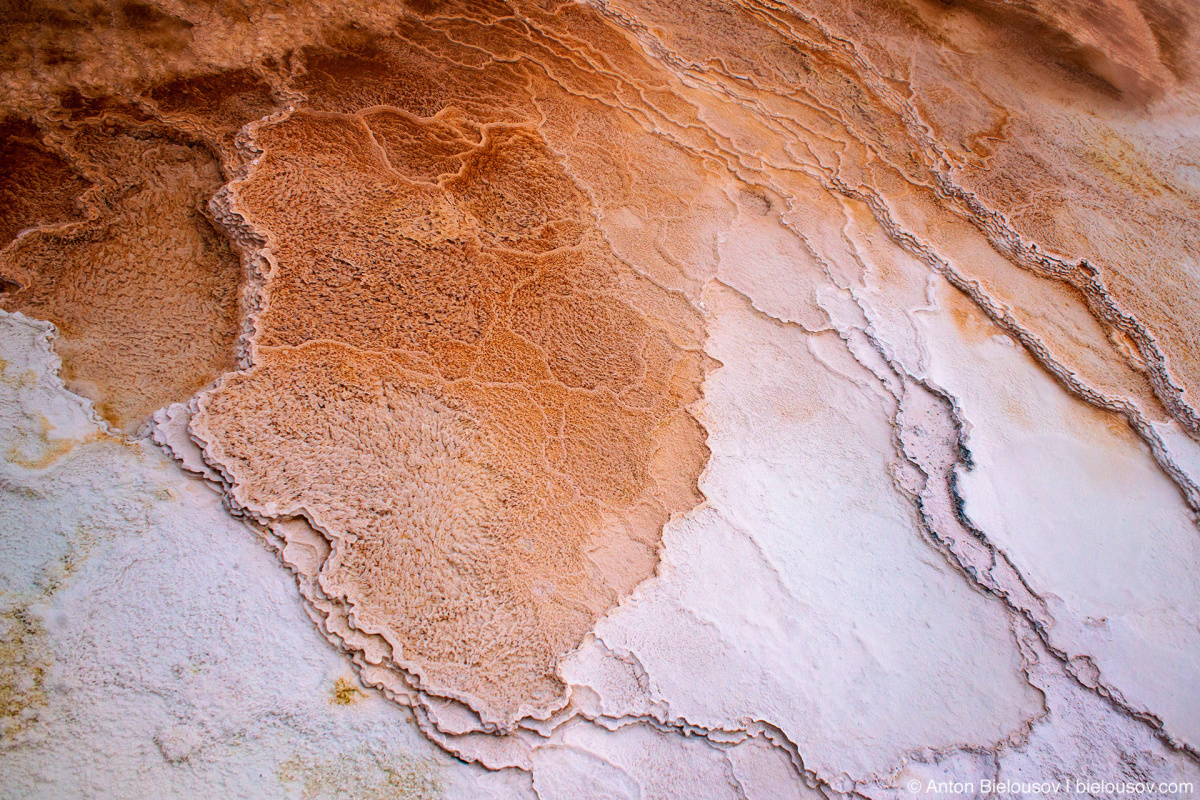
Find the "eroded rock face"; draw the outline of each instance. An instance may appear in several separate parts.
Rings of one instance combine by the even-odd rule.
[[[5,348],[0,416],[15,421],[1,486],[30,545],[4,550],[0,612],[30,633],[5,651],[4,715],[23,743],[70,738],[54,685],[72,628],[50,612],[87,615],[87,602],[28,572],[63,548],[47,520],[71,520],[71,494],[121,536],[157,541],[182,524],[212,531],[215,565],[240,518],[295,575],[294,597],[353,673],[336,675],[333,706],[366,731],[389,712],[355,710],[368,686],[410,710],[423,737],[475,767],[420,769],[392,749],[349,753],[335,781],[328,755],[281,752],[259,726],[249,738],[220,727],[234,712],[146,732],[173,778],[187,764],[192,795],[228,758],[196,744],[219,728],[270,765],[236,784],[257,797],[301,784],[306,797],[370,786],[509,797],[805,797],[814,792],[898,798],[914,781],[1064,778],[1190,781],[1200,740],[1200,538],[1200,327],[1195,316],[1200,243],[1198,11],[1177,0],[797,0],[785,3],[651,1],[217,2],[19,3],[0,18],[0,342]],[[293,621],[231,577],[228,600],[195,612],[199,640],[269,671],[305,647]],[[269,691],[289,736],[316,742],[337,726],[306,704],[301,722]],[[152,440],[221,497],[193,498],[162,471]],[[104,636],[178,635],[179,614],[168,608]],[[100,555],[87,586],[152,557],[132,545]],[[194,564],[136,580],[138,609],[177,572],[188,586],[211,583]],[[15,750],[9,761],[32,787],[50,768]],[[275,625],[287,643],[258,655],[247,642]],[[145,695],[181,697],[182,666]]]

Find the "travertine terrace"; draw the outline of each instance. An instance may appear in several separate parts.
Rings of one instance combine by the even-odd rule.
[[[1200,12],[1187,0],[588,0],[305,1],[33,0],[0,11],[0,797],[227,797],[762,798],[1197,795],[1200,771]]]
[[[424,686],[469,699],[487,718],[512,721],[521,710],[544,713],[562,703],[555,659],[575,647],[598,617],[652,572],[662,526],[671,512],[686,510],[699,500],[694,482],[705,457],[702,430],[685,408],[697,399],[705,360],[696,336],[700,315],[681,297],[653,284],[611,255],[580,192],[534,129],[435,117],[429,122],[386,106],[360,116],[302,110],[257,131],[260,162],[228,195],[230,205],[268,243],[262,254],[273,262],[261,289],[262,305],[253,333],[254,365],[202,397],[190,430],[228,483],[233,502],[265,521],[303,516],[335,545],[320,574],[324,589],[353,608],[357,628],[382,636]]]

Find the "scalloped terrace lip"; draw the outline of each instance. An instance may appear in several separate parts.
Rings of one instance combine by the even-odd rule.
[[[0,757],[29,786],[60,779],[19,749],[40,736],[68,752],[74,740],[56,681],[81,669],[67,642],[92,635],[88,594],[114,574],[136,602],[178,586],[206,586],[206,566],[159,566],[149,544],[92,548],[94,526],[150,542],[193,523],[222,537],[196,564],[227,564],[244,525],[272,547],[341,672],[335,677],[296,667],[335,698],[294,724],[354,740],[355,775],[245,736],[246,792],[360,793],[376,763],[386,785],[437,785],[364,731],[407,706],[425,742],[490,773],[440,761],[466,797],[485,784],[503,796],[803,797],[828,794],[999,793],[1056,769],[1054,786],[1194,786],[1200,742],[1200,538],[1200,329],[1196,317],[1200,13],[1184,0],[797,0],[667,0],[199,3],[188,0],[41,1],[10,9],[0,21],[0,403],[6,506],[28,556],[0,547],[1,594],[0,721],[17,749]],[[229,767],[205,737],[224,723],[173,722],[187,670],[177,665],[151,694],[123,698],[154,721],[119,746],[162,755],[168,774]],[[242,647],[226,667],[270,674],[309,645],[263,596],[231,585],[231,606],[214,601],[187,646],[218,648],[279,624],[278,652]],[[135,628],[98,624],[113,659],[182,619],[166,607]],[[158,464],[159,447],[199,483]],[[243,597],[253,623],[230,621]]]

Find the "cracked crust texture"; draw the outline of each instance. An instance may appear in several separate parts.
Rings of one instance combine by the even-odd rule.
[[[686,302],[641,278],[610,254],[591,219],[588,204],[533,128],[421,119],[398,110],[376,109],[364,117],[303,111],[257,130],[254,142],[263,154],[249,177],[235,185],[231,201],[267,243],[272,269],[262,289],[265,310],[256,318],[255,367],[202,397],[191,427],[214,466],[224,471],[237,504],[264,519],[303,515],[336,544],[320,575],[324,591],[349,603],[356,625],[385,637],[425,688],[467,699],[487,719],[510,723],[523,713],[542,714],[562,702],[563,687],[554,670],[558,656],[574,648],[599,616],[652,571],[663,522],[698,502],[695,479],[705,459],[703,431],[685,411],[697,398],[706,358],[678,321],[697,314]]]
[[[764,742],[823,790],[883,796],[923,769],[1005,771],[999,760],[1071,758],[1058,720],[1097,700],[1125,728],[1077,762],[1157,738],[1193,755],[1200,749],[1195,516],[1200,504],[1200,334],[1196,316],[1200,198],[1196,177],[1200,19],[1185,0],[790,0],[669,0],[328,2],[32,1],[4,8],[0,28],[0,308],[54,323],[64,382],[113,428],[134,435],[153,415],[155,436],[282,553],[321,632],[352,658],[363,680],[411,707],[424,734],[466,761],[534,771],[537,791],[573,797],[571,777],[594,770],[614,787],[640,768],[620,757],[631,749],[692,754],[697,774],[732,774],[751,747],[713,767],[709,743]],[[66,444],[11,463],[40,470],[77,446]],[[608,738],[586,720],[619,719],[629,730]],[[706,745],[669,743],[665,730],[702,734]],[[1169,773],[1137,756],[1131,771]],[[604,669],[634,676],[605,684]]]

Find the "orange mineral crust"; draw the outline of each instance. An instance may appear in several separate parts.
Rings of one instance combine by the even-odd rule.
[[[663,522],[699,501],[695,481],[706,457],[703,431],[689,415],[707,362],[692,334],[699,317],[687,302],[640,277],[611,254],[592,220],[589,204],[533,127],[483,124],[450,111],[432,119],[378,107],[360,115],[302,111],[257,129],[254,143],[263,153],[249,177],[233,185],[231,204],[266,241],[272,268],[262,288],[264,309],[256,321],[254,365],[203,396],[190,428],[226,479],[235,504],[265,522],[303,515],[334,544],[319,576],[324,593],[348,602],[355,625],[390,642],[396,662],[426,689],[465,700],[491,722],[510,723],[522,714],[543,714],[564,700],[555,664],[619,598],[653,571]]]
[[[4,247],[24,229],[66,220],[77,214],[75,200],[87,184],[67,162],[44,145],[41,133],[36,126],[28,121],[14,118],[0,123],[0,248]]]
[[[0,4],[0,615],[19,635],[0,661],[15,701],[0,709],[0,772],[22,797],[130,794],[267,797],[379,796],[736,798],[897,797],[928,780],[1065,776],[1200,781],[1200,316],[1200,4],[1187,0],[20,0]],[[448,766],[445,793],[409,779],[433,747]],[[403,730],[424,749],[393,751]]]
[[[87,220],[30,231],[0,253],[0,277],[12,290],[0,298],[0,307],[53,322],[61,335],[57,348],[64,361],[64,376],[72,390],[91,398],[108,423],[133,433],[156,409],[194,394],[234,365],[234,347],[240,326],[239,291],[242,270],[226,235],[216,228],[207,211],[207,200],[225,179],[211,150],[161,127],[141,125],[125,117],[91,121],[59,128],[62,157],[77,165],[95,184],[86,194]],[[43,216],[65,218],[61,202],[58,209],[43,204]]]

